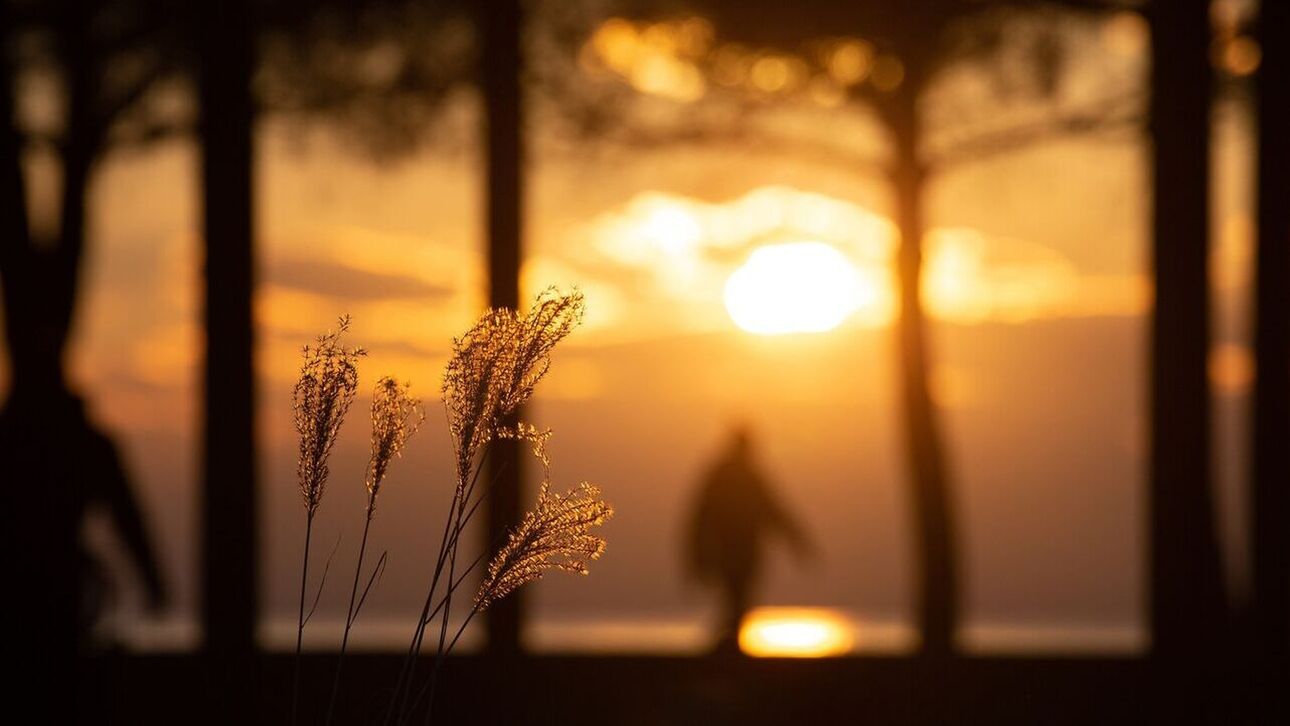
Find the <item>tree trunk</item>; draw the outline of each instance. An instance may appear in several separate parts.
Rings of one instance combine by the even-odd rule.
[[[896,220],[901,238],[897,256],[897,269],[900,282],[900,310],[897,329],[903,411],[918,573],[915,597],[916,614],[924,655],[943,656],[951,653],[959,615],[956,537],[945,457],[935,407],[929,391],[930,359],[924,312],[920,295],[924,227],[922,203],[926,171],[918,152],[920,121],[917,103],[921,84],[911,63],[905,82],[885,105],[887,123],[895,142],[893,177],[897,207]]]
[[[51,257],[52,267],[48,269],[51,298],[46,314],[54,330],[60,335],[57,344],[61,356],[71,331],[79,286],[80,271],[85,245],[89,183],[93,165],[99,152],[104,131],[95,107],[98,67],[88,26],[91,13],[90,3],[71,2],[60,13],[60,34],[58,40],[63,61],[67,95],[66,128],[61,149],[62,175],[58,243]],[[59,381],[63,380],[60,364]]]
[[[0,456],[12,481],[23,484],[5,493],[3,511],[22,514],[4,525],[3,551],[11,554],[14,581],[25,582],[30,597],[19,598],[10,622],[23,623],[14,645],[17,660],[24,663],[18,689],[29,698],[47,704],[51,721],[75,720],[88,685],[81,679],[80,660],[96,613],[85,607],[86,558],[80,535],[84,509],[113,471],[107,471],[100,453],[112,445],[84,416],[80,401],[68,388],[64,357],[79,289],[78,273],[84,247],[88,183],[100,138],[93,112],[93,62],[86,36],[85,18],[71,6],[58,14],[55,36],[67,91],[66,125],[60,149],[63,182],[59,234],[53,244],[43,247],[34,244],[28,229],[19,132],[14,125],[13,68],[4,67],[0,161],[4,166],[0,265],[5,291],[5,311],[11,369],[11,391],[0,414]]]
[[[21,139],[14,125],[14,96],[16,92],[12,69],[5,58],[0,58],[0,154],[0,288],[3,292],[3,302],[6,319],[5,328],[11,363],[15,363],[14,358],[15,350],[21,339],[17,334],[14,311],[21,307],[22,296],[18,291],[24,286],[22,270],[30,268],[31,251],[26,206],[26,196],[21,164]],[[12,11],[6,3],[0,10],[1,27],[11,27],[8,16]],[[0,44],[7,48],[8,38],[0,35]]]
[[[485,106],[487,170],[486,182],[489,286],[489,305],[518,309],[523,206],[522,71],[522,14],[519,0],[489,0],[483,3],[479,23],[482,36],[481,67]],[[521,442],[502,439],[491,443],[489,480],[493,482],[491,496],[487,502],[487,527],[484,533],[484,548],[495,549],[502,536],[520,520],[523,465]],[[495,655],[519,651],[525,593],[519,590],[486,610],[487,649]]]
[[[62,167],[63,187],[61,191],[59,241],[49,271],[52,296],[48,303],[53,307],[45,313],[50,317],[51,327],[60,333],[59,346],[60,356],[70,337],[79,290],[81,264],[84,255],[89,184],[97,146],[92,118],[77,118],[91,111],[87,108],[76,108],[81,105],[78,99],[88,95],[88,87],[83,93],[73,92],[72,96],[68,139],[63,151]],[[59,365],[59,379],[63,379],[62,366]]]
[[[1290,283],[1290,136],[1290,102],[1285,94],[1290,85],[1290,2],[1262,2],[1260,24],[1263,58],[1257,80],[1258,135],[1257,236],[1254,331],[1257,376],[1253,391],[1252,512],[1253,555],[1252,622],[1264,694],[1272,700],[1265,711],[1269,722],[1290,723],[1290,695],[1285,687],[1284,674],[1290,671],[1290,438],[1290,305],[1286,302]]]
[[[10,366],[9,388],[0,412],[0,457],[5,463],[5,485],[0,492],[0,546],[11,583],[21,583],[22,595],[6,598],[0,612],[7,622],[18,624],[6,649],[12,662],[22,664],[14,670],[10,690],[43,705],[41,717],[55,722],[73,722],[77,715],[74,702],[79,694],[77,647],[77,610],[79,565],[66,487],[51,474],[50,455],[58,456],[44,394],[19,381],[39,369],[34,354],[39,325],[33,313],[41,308],[34,294],[40,288],[36,252],[30,240],[21,162],[22,141],[14,122],[14,76],[7,57],[0,57],[0,286],[3,290],[4,325]],[[0,6],[0,20],[8,22],[12,7]],[[9,37],[0,31],[0,47],[8,48]],[[0,21],[0,30],[13,27]]]
[[[1210,402],[1206,365],[1209,343],[1208,266],[1210,115],[1211,73],[1207,50],[1211,34],[1205,0],[1174,0],[1152,4],[1152,89],[1150,126],[1154,144],[1153,252],[1156,295],[1151,335],[1150,546],[1150,592],[1151,648],[1157,664],[1159,705],[1170,721],[1190,720],[1202,715],[1217,684],[1205,674],[1213,667],[1227,612],[1211,491]]]
[[[206,653],[210,659],[213,703],[218,704],[217,722],[248,722],[253,676],[251,670],[258,599],[255,390],[252,302],[254,275],[253,242],[253,104],[250,88],[253,59],[253,38],[250,3],[244,1],[195,5],[199,66],[199,88],[205,265],[205,309],[206,345],[202,507],[203,517],[203,619]]]

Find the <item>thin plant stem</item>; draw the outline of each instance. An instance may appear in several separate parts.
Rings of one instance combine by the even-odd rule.
[[[449,518],[453,523],[452,528],[453,536],[446,549],[448,569],[448,584],[455,581],[455,564],[463,523],[465,504],[474,488],[473,483],[478,477],[472,477],[472,484],[461,497],[457,499],[455,507]],[[437,641],[435,662],[432,669],[431,682],[435,680],[441,663],[452,602],[453,588],[448,588],[444,595],[439,636]],[[405,693],[405,707],[401,711],[400,724],[405,724],[412,716],[415,710],[415,702],[410,709],[406,707],[406,701],[410,693],[410,688]],[[409,686],[413,683],[409,679]],[[424,632],[424,623],[421,628]]]
[[[448,592],[455,591],[464,581],[478,566],[485,558],[489,554],[486,552],[481,552],[475,559],[449,586]],[[428,615],[428,620],[433,620],[441,611],[445,605],[446,600],[446,596],[440,599],[433,611]]]
[[[480,553],[462,573],[448,585],[445,595],[441,597],[433,609],[426,618],[427,623],[431,622],[443,609],[448,601],[447,593],[455,592],[480,564],[484,562],[489,552],[485,551]],[[414,711],[428,691],[428,686],[423,686],[412,706]],[[461,635],[459,630],[447,647],[449,653]],[[467,622],[474,616],[473,611],[468,617]],[[501,541],[499,537],[493,544],[495,545]]]
[[[410,646],[399,675],[384,723],[388,724],[393,715],[401,693],[406,685],[410,683],[415,671],[415,660],[420,650],[426,624],[430,618],[429,614],[445,560],[445,556],[453,519],[445,516],[445,524],[435,568],[428,593],[416,626]],[[462,493],[454,487],[454,494],[450,506],[450,511],[456,508],[458,498]],[[400,716],[406,704],[406,693],[400,707]]]
[[[450,611],[451,596],[462,583],[504,540],[506,533],[502,532],[496,537],[490,546],[482,550],[456,580],[450,578],[450,585],[444,596],[429,617],[431,621],[436,614],[443,610],[440,640],[431,677],[427,685],[423,687],[408,713],[409,717],[415,711],[428,689],[430,694],[430,702],[427,707],[427,724],[432,710],[437,676],[443,660],[452,650],[469,623],[480,610],[478,601],[474,603],[465,620],[450,642],[444,647],[444,636]],[[483,493],[482,493],[457,529],[458,535],[468,523],[483,500],[490,492],[497,479],[497,474]]]
[[[436,656],[431,675],[432,690],[443,660],[446,637],[450,617],[453,591],[449,590],[445,595],[445,605],[441,614],[440,632],[436,650]],[[449,558],[449,583],[455,580],[457,554],[459,550],[459,537],[451,546]],[[463,528],[462,519],[464,515],[464,501],[462,506],[458,508],[455,530],[460,533]]]
[[[399,710],[401,715],[407,701],[405,686],[409,687],[415,672],[415,662],[423,641],[425,627],[432,618],[429,614],[444,566],[451,535],[454,543],[460,532],[452,532],[453,516],[445,517],[445,525],[431,582],[409,649],[402,666],[383,723],[388,724],[393,717],[401,692],[404,696]],[[486,449],[473,475],[471,489],[483,469],[489,453]],[[450,503],[450,513],[458,507],[458,500],[464,493],[460,487],[454,487],[453,498]]]
[[[298,723],[299,696],[303,631],[305,626],[305,619],[304,608],[306,593],[309,556],[311,542],[312,524],[314,516],[313,510],[307,512],[305,542],[303,558],[299,604],[297,637],[295,650],[293,672],[292,719],[292,725]]]
[[[427,711],[424,723],[429,724],[432,718],[435,687],[434,679],[432,679],[423,686],[413,704],[413,711],[418,707],[422,699],[429,695],[429,702],[427,706]],[[445,653],[450,653],[474,617],[481,611],[478,606],[474,606],[469,613],[445,649]]]
[[[415,656],[421,649],[426,627],[433,621],[436,614],[443,610],[444,621],[436,651],[436,671],[441,660],[440,652],[443,648],[447,617],[450,613],[451,595],[466,577],[489,553],[482,552],[461,577],[454,579],[454,572],[449,573],[448,588],[432,612],[431,608],[443,567],[452,558],[451,562],[455,567],[455,556],[461,536],[484,500],[492,491],[505,466],[494,474],[468,511],[462,514],[466,503],[475,493],[491,447],[484,453],[461,497],[455,492],[453,501],[450,505],[450,516],[445,519],[445,540],[441,545],[435,574],[408,657],[410,664],[400,675],[386,718],[386,724],[394,713],[394,704],[402,690],[402,702],[398,709],[398,723],[404,723],[412,713],[408,708],[408,699],[411,695],[415,673]]]
[[[369,494],[364,527],[348,605],[346,620],[334,676],[332,689],[325,723],[329,726],[332,722],[340,685],[343,665],[347,649],[348,639],[356,617],[355,606],[369,532],[374,512],[374,497]]]
[[[441,615],[440,632],[436,650],[436,655],[430,679],[430,705],[428,706],[427,723],[429,718],[429,711],[432,707],[436,681],[446,652],[445,645],[451,609],[451,601],[454,587],[446,592]],[[469,520],[465,515],[465,505],[474,492],[478,478],[477,474],[472,480],[465,497],[459,504],[454,529],[455,538],[450,547],[449,562],[449,583],[454,581],[456,557],[459,550],[459,537]],[[496,473],[470,511],[472,517],[479,504],[491,493],[493,486],[504,469],[505,465]],[[478,607],[476,603],[467,619],[472,618]],[[411,717],[416,705],[407,715]],[[452,649],[450,644],[446,650]]]

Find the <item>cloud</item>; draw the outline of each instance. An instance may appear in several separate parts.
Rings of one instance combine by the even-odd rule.
[[[334,262],[294,258],[270,264],[266,271],[267,282],[281,288],[349,301],[370,301],[404,299],[445,299],[454,292],[446,287],[426,282],[414,276],[358,269]]]

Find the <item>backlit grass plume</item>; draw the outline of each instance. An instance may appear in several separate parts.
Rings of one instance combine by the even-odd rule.
[[[551,350],[581,322],[586,302],[579,291],[562,295],[552,288],[541,292],[527,316],[508,309],[493,309],[485,314],[461,337],[454,340],[452,356],[445,371],[443,393],[455,455],[457,481],[460,489],[466,486],[479,453],[491,441],[502,421],[532,395],[537,384],[549,369]]]
[[[519,525],[509,533],[507,542],[493,557],[475,598],[475,609],[481,611],[525,584],[539,579],[549,571],[562,571],[586,575],[588,562],[599,558],[605,550],[605,540],[590,533],[591,528],[601,525],[613,515],[613,508],[599,498],[601,490],[593,484],[584,482],[563,495],[550,493],[550,458],[545,446],[551,434],[550,430],[540,431],[532,425],[521,424],[514,429],[500,428],[497,437],[525,440],[532,444],[532,452],[542,466],[543,476],[539,489],[536,509],[526,513]]]
[[[484,314],[465,334],[453,341],[452,356],[445,371],[442,391],[454,453],[454,491],[437,560],[418,625],[386,720],[401,724],[423,705],[427,724],[433,715],[434,683],[444,655],[449,653],[474,616],[517,588],[554,569],[586,573],[586,564],[603,553],[604,541],[588,532],[612,514],[593,485],[583,484],[563,496],[549,493],[549,476],[544,475],[536,509],[524,518],[498,551],[471,608],[451,638],[448,628],[453,593],[476,567],[488,561],[489,551],[481,552],[470,565],[458,571],[458,555],[462,534],[483,500],[490,495],[491,482],[478,482],[488,447],[497,437],[529,440],[545,471],[550,467],[544,444],[549,434],[529,425],[507,426],[507,422],[530,397],[551,366],[552,351],[582,320],[586,301],[579,291],[565,294],[549,288],[538,295],[527,314],[497,308]],[[426,628],[439,617],[435,668],[418,693],[413,687],[417,656],[421,651]]]
[[[601,525],[613,515],[613,509],[600,498],[600,488],[585,481],[565,494],[551,494],[548,482],[544,481],[540,489],[536,509],[526,513],[520,525],[510,534],[507,542],[493,558],[475,599],[475,607],[481,611],[525,584],[538,580],[549,571],[564,571],[583,575],[588,574],[588,562],[598,559],[605,551],[605,541],[600,537],[590,533],[591,528]]]
[[[418,429],[425,417],[419,400],[410,396],[408,383],[400,383],[388,376],[379,380],[374,391],[371,413],[371,455],[366,481],[369,496],[368,505],[369,515],[374,510],[379,491],[392,459],[400,456],[407,439]]]
[[[345,416],[354,399],[358,381],[357,360],[367,353],[362,348],[346,348],[339,339],[349,328],[350,318],[340,317],[338,329],[318,337],[316,345],[304,347],[302,353],[304,360],[299,378],[293,389],[292,395],[295,427],[299,435],[298,481],[307,511],[311,517],[321,502],[329,472],[328,460]]]
[[[347,412],[354,399],[358,381],[357,360],[366,354],[362,348],[348,348],[341,343],[341,336],[349,329],[349,316],[342,316],[337,329],[320,336],[314,346],[305,346],[302,351],[303,362],[299,378],[292,391],[294,423],[299,436],[298,480],[306,511],[306,526],[298,614],[298,627],[293,682],[292,722],[297,722],[299,694],[299,663],[304,629],[306,622],[305,601],[313,520],[322,499],[329,474],[328,460]]]
[[[421,711],[427,724],[432,720],[436,678],[442,662],[477,614],[550,570],[586,574],[589,562],[602,556],[606,542],[590,531],[605,522],[613,513],[596,486],[584,482],[565,494],[550,493],[550,458],[545,446],[551,432],[513,421],[551,366],[552,351],[582,321],[585,305],[582,293],[547,290],[538,295],[526,315],[507,309],[491,309],[454,342],[441,389],[453,448],[451,499],[423,608],[416,622],[408,654],[393,688],[384,723],[403,725]],[[350,323],[343,317],[338,330],[319,337],[316,345],[305,347],[301,376],[293,391],[295,423],[300,436],[299,480],[306,507],[305,554],[302,568],[293,705],[293,724],[298,716],[301,642],[306,621],[305,603],[312,525],[328,480],[328,459],[358,385],[357,361],[365,351],[344,346],[340,340]],[[387,376],[378,381],[372,399],[371,456],[365,474],[367,498],[364,524],[326,722],[332,721],[340,688],[343,661],[351,629],[386,561],[384,552],[361,588],[368,533],[387,473],[425,417],[407,385]],[[543,470],[535,509],[524,516],[495,553],[484,546],[469,565],[457,566],[463,533],[492,490],[492,482],[479,480],[490,445],[498,438],[528,441]],[[453,593],[484,564],[487,568],[471,607],[450,638],[449,630]],[[435,622],[437,632],[436,659],[429,677],[417,678],[417,663],[428,627]]]
[[[371,452],[365,482],[368,494],[362,535],[350,593],[345,622],[325,724],[332,723],[340,687],[342,671],[350,634],[371,588],[384,569],[386,554],[382,554],[360,595],[359,585],[362,575],[367,544],[379,494],[392,460],[400,456],[407,441],[425,420],[419,399],[410,396],[410,384],[400,382],[386,375],[377,382],[371,403]]]

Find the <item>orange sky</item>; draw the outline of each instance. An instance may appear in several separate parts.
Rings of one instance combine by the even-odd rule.
[[[778,561],[765,590],[773,603],[833,605],[890,621],[908,617],[908,536],[893,368],[890,192],[871,169],[778,149],[740,148],[716,143],[643,150],[614,146],[593,159],[552,150],[538,129],[530,180],[525,288],[577,284],[588,294],[588,324],[570,340],[539,394],[534,421],[555,427],[556,477],[596,479],[620,513],[607,529],[611,551],[590,582],[542,584],[538,612],[666,614],[700,611],[702,599],[680,586],[675,541],[694,475],[734,418],[751,419],[761,431],[765,461],[822,542],[825,558],[817,570],[791,571]],[[1148,309],[1146,159],[1141,142],[1069,139],[946,169],[929,183],[926,302],[934,321],[933,391],[944,412],[965,533],[969,615],[978,622],[1039,621],[1136,625],[1139,607],[1144,315]],[[431,149],[399,162],[375,164],[348,154],[325,131],[306,137],[271,121],[260,129],[257,186],[262,284],[257,301],[262,397],[266,601],[273,614],[290,604],[299,530],[287,393],[302,345],[345,312],[354,316],[353,339],[372,350],[362,369],[366,383],[392,372],[433,400],[450,336],[466,327],[482,305],[481,205],[477,150]],[[94,182],[87,285],[73,367],[100,417],[123,438],[187,608],[192,604],[198,284],[193,149],[184,141],[110,159]],[[820,242],[843,257],[865,289],[851,314],[830,332],[765,338],[737,328],[724,299],[727,281],[760,247]],[[1218,116],[1215,261],[1222,342],[1212,367],[1229,423],[1248,382],[1248,356],[1233,324],[1250,262],[1245,119],[1226,108]],[[442,493],[445,439],[435,409],[395,474],[389,497],[408,497],[381,518],[381,536],[394,555],[378,612],[403,613],[417,589],[416,552]],[[786,133],[851,131],[860,149],[883,147],[865,111],[811,99],[762,121]],[[354,535],[366,431],[361,413],[344,434],[322,525]],[[650,102],[681,106],[700,101],[682,68],[654,65],[632,84],[673,89]],[[42,210],[53,184],[37,173],[34,208]],[[1142,50],[1111,29],[1108,41],[1130,56]],[[475,113],[473,100],[462,98],[460,114]],[[1226,523],[1237,523],[1229,493]]]

